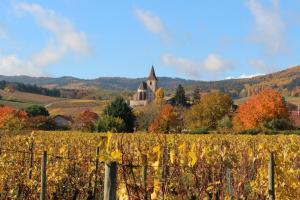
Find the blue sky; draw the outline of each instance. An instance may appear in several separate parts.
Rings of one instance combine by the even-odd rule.
[[[169,1],[130,1],[64,0],[34,1],[0,0],[0,74],[12,75],[51,76],[72,76],[89,79],[104,76],[135,77],[143,77],[148,75],[151,65],[154,65],[158,76],[165,76],[201,80],[217,80],[232,77],[244,77],[268,73],[299,64],[300,54],[300,13],[300,0],[225,0],[181,1],[177,0]]]

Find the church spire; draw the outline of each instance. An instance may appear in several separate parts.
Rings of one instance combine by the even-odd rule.
[[[148,79],[150,80],[154,80],[157,81],[157,77],[156,77],[153,65],[152,65],[149,77]]]

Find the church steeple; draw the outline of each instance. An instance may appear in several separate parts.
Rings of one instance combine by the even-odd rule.
[[[148,80],[151,80],[154,81],[152,80],[157,81],[157,77],[156,77],[153,65],[152,65],[150,73]]]

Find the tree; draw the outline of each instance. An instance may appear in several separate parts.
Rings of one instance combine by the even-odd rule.
[[[94,123],[98,120],[99,116],[97,113],[92,112],[88,110],[85,110],[77,116],[74,120],[72,128],[75,130],[78,130],[88,132],[92,132],[94,128]]]
[[[235,128],[244,130],[251,129],[259,128],[265,123],[274,119],[284,119],[289,120],[289,115],[287,106],[285,100],[280,93],[273,89],[266,89],[256,95],[252,96],[250,99],[240,106],[236,112],[235,112],[233,120]]]
[[[217,125],[218,129],[222,129],[220,130],[224,129],[226,130],[227,128],[227,130],[232,128],[233,126],[231,118],[227,115],[226,115],[220,120],[219,120]]]
[[[195,104],[199,103],[201,98],[200,91],[199,87],[196,87],[193,92],[193,104]]]
[[[0,107],[0,129],[5,130],[20,130],[25,128],[26,126],[27,118],[28,120],[27,114],[26,112],[18,110],[16,110],[7,106],[2,106],[4,107]]]
[[[115,132],[126,132],[126,125],[122,119],[121,118],[111,117],[113,116],[103,115],[95,124],[95,130],[98,132],[108,132],[106,131]]]
[[[185,94],[185,91],[182,85],[180,84],[179,84],[176,90],[175,97],[175,101],[177,106],[187,106],[187,102]]]
[[[214,93],[210,93],[206,95],[204,95],[199,103],[194,105],[188,110],[187,111],[184,118],[185,124],[185,126],[189,129],[195,130],[198,129],[213,129],[217,128],[218,122],[220,120],[226,115],[229,115],[233,103],[229,94],[225,93],[215,92]]]
[[[155,104],[149,104],[145,106],[144,107],[135,109],[135,113],[136,117],[135,126],[137,131],[147,131],[150,125],[159,114],[160,110],[160,106]]]
[[[25,111],[29,117],[42,116],[49,116],[49,112],[48,111],[45,107],[38,105],[34,105],[27,107],[25,110]]]
[[[291,120],[274,118],[274,119],[267,121],[263,123],[263,128],[268,130],[275,131],[286,130],[290,130],[294,129],[293,122],[292,124]]]
[[[149,128],[150,132],[157,132],[168,133],[172,131],[176,131],[178,127],[178,122],[179,120],[177,115],[174,111],[174,107],[169,104],[167,104],[161,109],[160,113],[156,118],[150,125]]]
[[[164,98],[163,100],[164,96],[164,89],[162,88],[158,88],[155,93],[155,103],[158,105],[162,105]]]
[[[40,115],[38,116],[28,118],[27,123],[26,121],[26,126],[28,129],[35,130],[54,130],[56,129],[55,122],[51,118],[47,116]]]
[[[104,114],[110,116],[117,118],[119,118],[123,120],[125,124],[126,130],[126,132],[133,132],[134,127],[135,117],[132,111],[132,109],[125,101],[122,97],[116,97],[104,110]]]

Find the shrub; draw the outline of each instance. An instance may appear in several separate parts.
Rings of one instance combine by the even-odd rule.
[[[26,128],[26,124],[28,117],[27,118],[27,113],[23,111],[17,110],[14,109],[6,106],[2,106],[4,107],[0,107],[0,129],[5,130],[21,130]]]
[[[49,117],[43,116],[42,115],[38,116],[32,117],[27,120],[27,126],[26,124],[27,129],[38,130],[55,130],[56,128],[54,121]]]
[[[104,115],[95,123],[94,128],[96,132],[108,132],[106,131],[115,132],[126,132],[126,126],[123,120],[120,118],[113,117],[108,115]]]
[[[288,130],[294,129],[293,125],[290,120],[289,120],[282,118],[275,118],[269,121],[264,122],[263,125],[263,129],[275,131]]]
[[[45,107],[38,105],[34,105],[27,107],[25,110],[25,111],[29,117],[42,116],[49,116],[49,112],[48,111]]]
[[[229,116],[227,115],[225,115],[222,119],[218,121],[218,128],[221,129],[231,129],[233,126],[232,122]]]
[[[261,130],[259,129],[249,129],[247,130],[242,130],[238,132],[238,134],[251,135],[255,135],[261,132]]]
[[[104,114],[110,116],[114,118],[118,118],[122,119],[125,124],[125,131],[128,132],[133,132],[134,129],[135,117],[132,111],[132,109],[125,101],[122,97],[116,97],[104,110]]]
[[[97,113],[92,112],[88,110],[86,110],[78,115],[74,120],[72,127],[74,130],[78,130],[88,132],[92,132],[94,128],[94,124],[98,119],[99,117]]]
[[[205,129],[194,129],[196,130],[191,130],[190,133],[193,134],[208,134],[209,132],[209,130]]]

